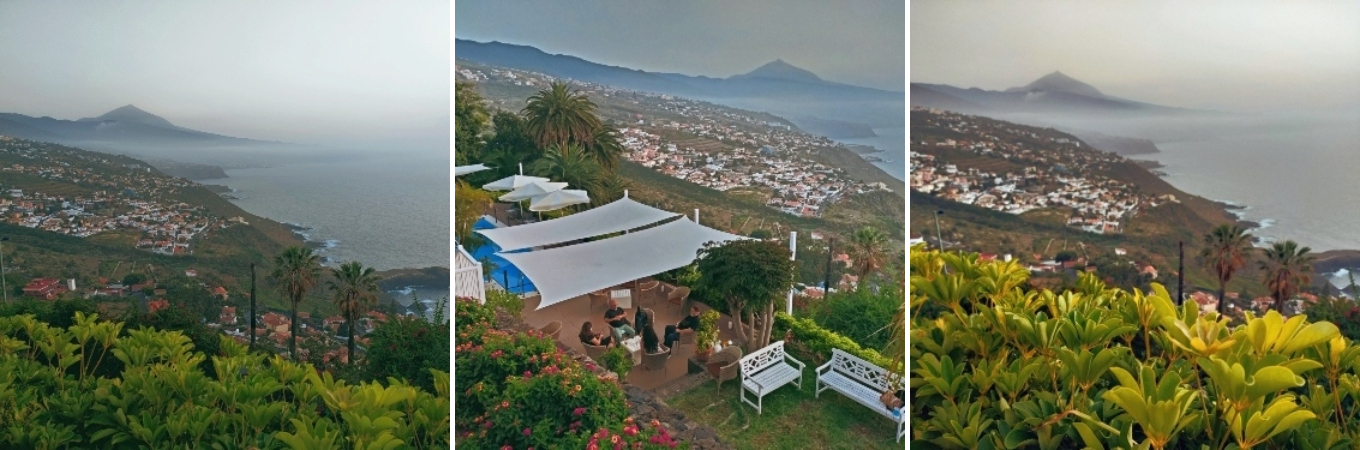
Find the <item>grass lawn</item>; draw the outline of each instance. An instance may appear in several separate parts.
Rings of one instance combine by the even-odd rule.
[[[901,449],[904,443],[895,441],[895,423],[830,389],[822,392],[820,398],[814,398],[816,380],[814,368],[810,366],[805,370],[801,391],[795,386],[784,386],[763,398],[763,415],[757,415],[755,408],[739,401],[740,380],[728,380],[719,394],[715,383],[710,382],[666,400],[669,405],[684,412],[688,418],[714,427],[725,442],[735,448],[784,449]]]

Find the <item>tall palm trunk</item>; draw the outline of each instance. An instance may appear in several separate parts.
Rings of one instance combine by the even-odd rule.
[[[300,301],[300,298],[294,297],[292,301],[290,331],[290,345],[289,343],[290,354],[294,361],[299,361],[297,351],[296,345],[298,329],[298,305]]]
[[[356,325],[354,315],[352,312],[346,316],[346,321],[348,326],[347,335],[347,353],[350,365],[356,363],[355,350],[354,333]]]

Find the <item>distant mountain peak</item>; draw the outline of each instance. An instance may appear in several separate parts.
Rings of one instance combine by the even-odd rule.
[[[1005,92],[1029,92],[1038,91],[1063,92],[1098,98],[1102,98],[1106,96],[1094,87],[1090,85],[1075,79],[1059,71],[1054,71],[1025,86],[1007,89]]]
[[[133,105],[129,104],[113,110],[97,117],[81,119],[81,121],[113,121],[129,123],[135,123],[173,129],[179,128],[165,119],[143,110]]]
[[[782,79],[805,82],[823,82],[823,80],[815,74],[811,72],[788,63],[781,59],[777,59],[759,67],[752,71],[745,74],[737,75],[730,77],[734,79],[747,78],[771,78]]]

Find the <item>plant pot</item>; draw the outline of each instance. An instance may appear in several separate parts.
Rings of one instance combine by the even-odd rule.
[[[707,362],[712,352],[712,348],[705,348],[701,349],[696,349],[695,355],[695,359],[701,362]]]

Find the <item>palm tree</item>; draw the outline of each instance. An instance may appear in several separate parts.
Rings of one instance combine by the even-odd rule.
[[[862,280],[868,275],[882,268],[886,257],[885,243],[886,239],[883,233],[873,227],[865,227],[859,229],[850,236],[849,242],[855,261],[855,266],[859,276]]]
[[[1205,236],[1205,245],[1200,256],[1210,273],[1216,275],[1219,282],[1219,293],[1218,314],[1223,315],[1226,309],[1226,285],[1231,279],[1235,272],[1246,266],[1249,254],[1253,252],[1252,241],[1252,235],[1246,233],[1241,227],[1231,224],[1224,224],[1217,227]]]
[[[543,156],[532,164],[531,169],[536,175],[546,177],[559,182],[565,182],[572,187],[586,190],[590,196],[595,197],[599,194],[602,171],[598,163],[588,157],[579,145],[573,144],[568,144],[560,146],[553,146],[546,151]]]
[[[375,269],[371,267],[364,268],[358,261],[343,264],[337,269],[329,269],[335,280],[326,282],[333,295],[333,300],[339,308],[348,328],[347,335],[347,347],[350,364],[356,362],[354,335],[359,315],[366,311],[376,303],[378,288],[378,278],[375,274]]]
[[[628,187],[628,182],[618,175],[609,174],[600,178],[598,182],[598,193],[590,193],[592,204],[598,206],[610,203],[623,197],[625,191]]]
[[[619,140],[616,132],[611,128],[603,126],[595,130],[590,140],[586,141],[584,147],[589,156],[597,162],[603,168],[611,173],[617,168],[619,160],[625,150]]]
[[[297,362],[296,342],[298,329],[298,306],[307,291],[316,285],[320,274],[319,257],[310,250],[300,246],[292,246],[285,249],[280,255],[275,258],[275,266],[271,276],[278,287],[291,301],[290,355]]]
[[[1310,282],[1312,269],[1311,264],[1313,257],[1307,254],[1312,250],[1308,247],[1299,248],[1295,242],[1291,240],[1283,243],[1277,243],[1264,251],[1265,260],[1260,262],[1260,268],[1266,272],[1264,282],[1272,297],[1275,301],[1275,309],[1283,313],[1284,303],[1302,287]]]
[[[548,88],[540,91],[529,98],[526,106],[520,113],[527,119],[525,124],[529,134],[542,149],[555,145],[564,145],[570,142],[584,143],[591,141],[595,133],[602,126],[595,113],[596,105],[588,99],[586,95],[575,90],[570,90],[565,83],[554,83]]]

